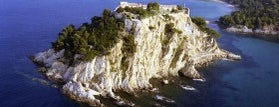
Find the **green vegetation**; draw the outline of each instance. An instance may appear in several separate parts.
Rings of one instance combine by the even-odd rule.
[[[91,19],[91,24],[85,23],[80,27],[81,28],[76,29],[73,24],[63,29],[59,34],[58,39],[54,42],[52,44],[52,48],[57,51],[64,49],[65,49],[65,57],[71,61],[73,61],[74,55],[78,54],[82,57],[78,60],[84,61],[88,61],[94,58],[95,56],[109,54],[109,50],[120,40],[118,39],[123,39],[124,41],[125,48],[122,50],[128,53],[133,53],[135,49],[135,44],[133,41],[133,36],[124,36],[120,34],[124,29],[124,24],[122,21],[115,19],[112,15],[110,10],[105,9],[103,12],[102,17],[98,17],[96,16]]]
[[[179,5],[177,5],[177,9],[179,10],[183,10],[183,6]]]
[[[124,9],[125,12],[128,12],[139,15],[140,18],[145,18],[150,16],[151,14],[145,9],[142,8],[144,7],[130,7],[126,6]],[[124,8],[120,7],[116,10],[118,11],[123,9]]]
[[[166,19],[164,20],[168,21],[172,19],[174,18],[168,14],[164,14],[166,15],[161,15]]]
[[[174,27],[174,23],[169,23],[165,25],[165,34],[168,35],[173,35],[175,33],[181,34],[183,32],[179,30]]]
[[[199,17],[191,17],[192,22],[196,24],[197,26],[202,27],[206,27],[206,22],[203,18]]]
[[[127,6],[124,8],[120,7],[115,11],[119,12],[117,13],[128,12],[139,15],[140,20],[141,19],[155,15],[157,15],[155,14],[159,11],[160,5],[158,3],[154,2],[155,3],[148,3],[147,5],[147,9],[145,9],[142,7],[131,7]]]
[[[161,41],[163,53],[163,57],[166,53],[167,51],[168,53],[168,46],[171,40],[171,39],[175,33],[181,34],[183,32],[175,28],[174,23],[168,23],[165,25],[165,29],[164,34],[167,36]]]
[[[153,10],[158,11],[160,7],[160,6],[157,2],[150,2],[152,3],[148,3],[147,6],[147,11],[155,11]]]
[[[123,39],[123,46],[121,50],[123,54],[123,56],[121,62],[121,69],[124,71],[128,69],[129,62],[128,58],[132,56],[134,53],[135,51],[136,53],[136,45],[134,40],[134,36],[132,35],[126,35],[128,36],[124,36]]]
[[[169,65],[173,68],[175,68],[177,65],[176,64],[179,59],[179,58],[182,53],[184,49],[184,45],[185,45],[183,41],[181,44],[180,42],[180,44],[175,50],[175,54],[171,62],[171,65]],[[185,56],[186,56],[186,54],[182,54]]]
[[[176,8],[172,8],[171,12],[173,13],[177,13],[182,11],[183,9],[183,7],[179,5],[178,4]]]
[[[225,25],[223,26],[228,27],[240,25],[244,25],[248,27],[253,29],[262,28],[265,26],[273,25],[278,27],[279,23],[279,0],[223,0],[225,1],[232,4],[237,5],[239,6],[240,10],[233,12],[229,15],[227,15],[220,17],[219,22],[220,20],[220,24]]]
[[[134,52],[136,52],[136,45],[134,39],[134,35],[128,35],[123,37],[123,40],[124,44],[123,42],[122,52],[123,54],[129,56],[133,55]]]
[[[153,26],[149,26],[150,31],[151,30],[154,30],[156,28]]]
[[[220,34],[215,31],[211,29],[206,26],[206,22],[203,18],[199,17],[192,17],[191,19],[193,23],[195,23],[199,28],[201,30],[204,32],[205,32],[209,35],[214,37],[215,38],[219,38],[220,36]]]
[[[174,13],[178,13],[180,11],[174,8],[172,8],[171,12]]]

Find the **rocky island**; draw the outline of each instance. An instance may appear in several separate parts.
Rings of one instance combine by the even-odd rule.
[[[102,106],[102,102],[97,96],[107,97],[124,102],[123,98],[119,97],[115,92],[122,91],[133,94],[141,90],[150,90],[154,88],[149,79],[156,78],[163,79],[170,76],[185,76],[194,79],[199,79],[203,78],[195,68],[206,65],[215,60],[222,59],[237,60],[241,57],[219,48],[215,39],[216,33],[198,23],[196,19],[192,21],[190,17],[190,9],[181,6],[173,5],[160,5],[157,3],[150,3],[146,5],[135,3],[122,2],[114,11],[104,10],[102,17],[93,16],[91,24],[85,23],[80,27],[76,29],[73,25],[64,28],[56,41],[52,43],[52,49],[36,54],[33,59],[41,68],[41,70],[49,79],[62,84],[62,92],[75,100],[87,103],[93,106]],[[133,106],[133,103],[125,103],[130,106]]]

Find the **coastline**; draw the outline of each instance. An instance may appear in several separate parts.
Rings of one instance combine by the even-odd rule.
[[[222,0],[211,0],[211,1],[219,3],[226,4],[226,6],[232,7],[235,8],[238,6],[236,5],[234,5],[229,3]]]
[[[240,34],[244,35],[245,36],[252,37],[263,38],[261,39],[272,41],[279,42],[279,33],[278,31],[270,30],[266,29],[266,30],[259,29],[255,29],[255,30],[247,28],[246,26],[242,26],[241,28],[237,27],[235,27],[223,28],[223,30],[229,33]]]
[[[254,107],[261,106],[271,107],[279,105],[279,100],[275,97],[279,95],[278,73],[279,57],[275,54],[279,53],[279,42],[275,42],[256,37],[251,34],[243,34],[229,33],[220,28],[216,22],[220,16],[228,14],[235,10],[226,4],[216,2],[208,0],[178,0],[166,1],[158,0],[159,3],[184,5],[192,9],[191,15],[202,17],[211,22],[207,25],[222,35],[217,40],[220,47],[236,54],[242,55],[243,59],[239,61],[217,60],[205,67],[197,67],[204,79],[191,79],[186,77],[176,76],[166,77],[162,79],[151,79],[150,82],[154,88],[143,90],[136,90],[140,91],[134,95],[118,90],[114,93],[125,100],[127,99],[136,104],[134,107],[160,107],[164,106],[171,107],[179,107],[188,106],[190,107],[212,105],[210,106],[229,106],[233,107],[246,106]],[[58,83],[49,79],[45,74],[47,69],[43,68],[37,68],[38,66],[31,61],[33,55],[50,48],[52,42],[57,39],[59,32],[69,24],[73,24],[77,27],[81,26],[84,22],[90,23],[92,16],[100,16],[103,9],[106,8],[113,9],[118,5],[119,1],[82,0],[84,1],[67,0],[55,1],[40,0],[42,1],[19,1],[19,4],[12,1],[5,1],[5,6],[0,9],[1,13],[6,14],[1,18],[8,19],[1,24],[0,36],[1,60],[1,98],[1,105],[13,107],[21,106],[24,107],[36,106],[41,107],[47,106],[52,107],[90,107],[90,105],[82,102],[77,101],[62,93],[63,80]],[[106,107],[116,107],[119,105],[126,106],[121,102],[108,97],[96,96]],[[170,104],[155,98],[163,96],[176,102]],[[142,1],[136,0],[132,2],[146,3],[150,1]],[[168,84],[165,84],[163,80],[168,80]],[[192,87],[197,90],[191,90]],[[45,71],[44,73],[39,71]]]
[[[230,27],[223,29],[228,32],[238,33],[251,34],[257,34],[272,35],[278,35],[279,33],[278,31],[266,29],[256,29],[254,30],[245,26],[237,27],[234,26]]]
[[[275,25],[264,26],[262,29],[256,29],[248,28],[248,27],[244,25],[230,26],[232,27],[225,26],[222,24],[221,24],[219,20],[215,22],[219,25],[220,28],[229,33],[241,34],[246,36],[253,37],[261,38],[267,40],[279,42],[279,31],[275,30],[274,30],[275,28],[274,27]],[[222,3],[225,3],[232,6],[233,10],[230,14],[236,11],[238,11],[238,5],[234,4],[232,4],[223,0],[211,0],[214,1]]]
[[[191,20],[188,12],[181,11],[176,13],[169,13],[169,17],[164,16],[162,13],[141,20],[137,19],[125,19],[125,28],[128,32],[132,25],[129,23],[133,23],[135,27],[134,40],[137,41],[136,50],[130,57],[124,58],[123,46],[125,48],[124,40],[121,40],[111,49],[110,54],[96,56],[88,62],[79,62],[72,64],[60,60],[66,58],[64,55],[65,49],[58,51],[54,51],[53,48],[35,55],[33,61],[43,65],[45,72],[43,72],[48,78],[54,81],[60,80],[63,81],[62,92],[75,100],[86,103],[93,106],[102,106],[102,101],[97,97],[104,97],[111,98],[122,104],[129,105],[133,105],[133,102],[124,102],[126,101],[114,92],[121,91],[126,92],[133,95],[140,90],[148,90],[155,87],[153,87],[149,80],[154,78],[163,79],[164,84],[168,84],[168,80],[164,79],[164,78],[172,76],[184,76],[193,79],[204,79],[196,68],[199,67],[206,66],[214,60],[220,60],[224,59],[229,60],[238,60],[242,57],[219,48],[215,39],[210,35],[200,30]],[[181,33],[174,33],[170,35],[169,33],[165,34],[166,27],[171,21]],[[151,31],[150,26],[156,27],[158,31]]]

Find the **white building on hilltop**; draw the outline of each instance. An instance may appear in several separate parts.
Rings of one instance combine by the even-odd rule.
[[[120,2],[120,4],[117,8],[121,7],[124,8],[127,6],[130,7],[143,7],[145,10],[147,7],[147,5],[146,4],[136,3],[122,2]],[[160,5],[160,9],[167,10],[177,9],[177,5]],[[190,14],[189,15],[190,11],[189,8],[185,7],[185,3],[184,6],[184,8],[189,16]]]

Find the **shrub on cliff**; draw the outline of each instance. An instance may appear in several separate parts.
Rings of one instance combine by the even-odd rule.
[[[174,23],[169,23],[165,25],[165,34],[168,35],[170,34],[171,35],[175,33],[181,34],[183,32],[179,30],[174,27]]]
[[[179,10],[183,10],[183,6],[179,5],[177,5],[177,9]]]
[[[191,17],[192,22],[196,24],[199,28],[201,31],[205,32],[209,35],[214,37],[215,38],[219,38],[220,36],[221,35],[217,32],[207,27],[206,21],[202,18],[200,17]]]
[[[196,24],[197,26],[202,27],[206,27],[206,22],[203,18],[199,17],[191,17],[192,22]]]
[[[152,3],[148,3],[147,6],[147,11],[154,11],[152,10],[157,11],[158,11],[160,7],[160,5],[156,2],[150,2]]]
[[[153,26],[149,26],[149,29],[152,30],[157,29]]]
[[[140,18],[143,18],[147,17],[151,15],[150,12],[149,12],[145,9],[142,7],[128,7],[127,5],[124,9],[125,12],[128,12],[139,15]],[[123,9],[119,8],[118,7],[117,11],[121,11]]]
[[[121,49],[124,55],[129,56],[133,54],[135,51],[136,53],[136,46],[134,38],[134,35],[126,35],[128,36],[124,36],[123,39],[123,45],[122,49]]]
[[[121,7],[120,7],[115,11],[119,13],[125,12],[128,12],[139,15],[139,18],[142,18],[140,19],[145,18],[151,16],[156,15],[156,11],[159,11],[160,5],[158,3],[154,2],[155,3],[148,3],[147,5],[147,9],[145,9],[142,7],[131,7],[127,6],[123,8]]]
[[[87,61],[93,59],[96,55],[100,55],[107,54],[110,49],[117,43],[120,37],[119,36],[119,32],[121,32],[124,28],[124,23],[114,18],[111,14],[110,10],[105,9],[103,12],[102,17],[98,17],[96,16],[92,18],[92,20],[91,24],[87,24],[87,23],[83,24],[80,28],[76,29],[73,25],[71,25],[63,29],[59,34],[58,39],[54,42],[52,44],[52,48],[58,51],[62,49],[65,49],[65,58],[66,56],[68,60],[74,58],[74,55],[78,54],[82,56],[80,59],[81,60]]]

